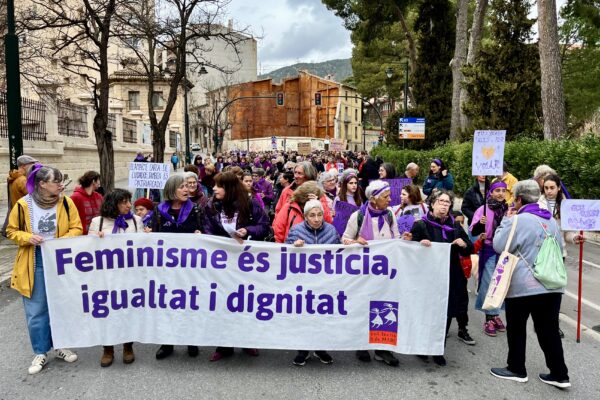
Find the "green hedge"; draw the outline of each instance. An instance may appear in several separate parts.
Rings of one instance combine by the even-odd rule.
[[[535,168],[539,165],[546,164],[555,169],[574,198],[600,198],[600,136],[588,135],[576,140],[543,141],[531,139],[521,139],[507,143],[505,147],[505,160],[509,165],[509,171],[518,179],[527,179],[531,177]],[[447,164],[455,179],[455,193],[462,194],[475,182],[471,174],[472,142],[465,143],[451,143],[429,150],[403,150],[385,146],[379,146],[372,150],[371,154],[381,156],[384,161],[393,163],[399,172],[403,172],[406,165],[410,162],[415,162],[422,168],[418,181],[421,185],[429,170],[429,166],[433,158],[440,158]]]

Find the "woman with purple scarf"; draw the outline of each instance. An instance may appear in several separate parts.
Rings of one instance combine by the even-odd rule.
[[[448,303],[446,329],[447,334],[453,318],[456,318],[459,327],[458,332],[458,339],[471,346],[475,344],[467,329],[468,321],[468,302],[467,281],[460,262],[460,256],[469,256],[473,250],[473,246],[467,234],[459,223],[455,222],[451,214],[453,207],[453,196],[447,191],[442,189],[433,193],[430,197],[431,203],[430,209],[424,217],[413,225],[410,235],[413,241],[418,241],[427,248],[434,242],[451,244]],[[433,361],[440,366],[446,366],[446,361],[444,355],[433,355]],[[421,355],[420,358],[427,359],[427,355]]]
[[[165,201],[159,204],[154,213],[151,228],[151,232],[182,233],[201,233],[203,226],[204,214],[202,208],[192,202],[189,197],[189,190],[187,183],[183,174],[174,174],[166,181],[163,193]],[[156,359],[163,359],[171,355],[174,349],[173,345],[163,344],[158,350],[156,354]],[[188,355],[195,358],[199,353],[197,346],[188,346]]]
[[[358,243],[362,245],[367,245],[368,241],[375,240],[400,238],[397,223],[392,211],[389,207],[391,191],[388,183],[380,180],[377,180],[370,183],[366,190],[366,195],[369,201],[362,205],[360,209],[351,215],[342,238],[343,244],[348,245]],[[385,363],[390,366],[399,366],[399,361],[390,351],[376,350],[374,359]],[[366,350],[357,350],[356,355],[360,361],[367,362],[371,360],[370,353]]]
[[[144,232],[144,224],[141,218],[131,212],[132,205],[131,202],[132,195],[129,191],[121,189],[115,189],[105,197],[100,211],[100,215],[92,219],[89,231],[89,235],[96,235],[102,238],[107,234],[128,233],[139,233]],[[108,367],[113,364],[114,356],[114,346],[103,346],[103,353],[100,361],[101,367]],[[123,363],[128,364],[133,363],[135,359],[132,342],[123,343]]]
[[[485,240],[479,256],[479,272],[478,293],[475,304],[475,308],[485,313],[486,319],[483,329],[484,333],[489,336],[495,337],[498,332],[503,332],[507,329],[499,316],[501,309],[483,310],[482,308],[487,292],[491,278],[494,272],[497,261],[498,254],[493,250],[493,240],[495,231],[508,211],[508,206],[506,202],[506,194],[507,186],[505,182],[497,181],[492,183],[486,197],[486,204],[478,208],[475,212],[471,221],[470,228],[470,232],[472,236],[477,236],[481,234],[485,234]]]

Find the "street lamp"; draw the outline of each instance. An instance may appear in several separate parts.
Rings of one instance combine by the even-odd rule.
[[[186,145],[186,164],[191,164],[190,136],[189,116],[188,111],[188,82],[186,72],[186,67],[188,63],[186,62],[184,65],[184,126],[184,130]],[[205,67],[201,63],[201,67],[198,71],[198,75],[202,75],[209,74]]]
[[[392,79],[394,73],[394,69],[391,67],[387,67],[385,71],[387,77],[389,81],[388,88],[388,102],[389,106],[388,117],[394,110],[391,108],[393,107],[393,103],[391,95],[391,77]]]

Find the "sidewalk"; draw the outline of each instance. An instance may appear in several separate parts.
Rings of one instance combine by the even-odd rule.
[[[9,279],[11,274],[17,250],[17,246],[11,241],[0,235],[0,285],[4,285],[5,281]],[[3,201],[0,205],[0,213],[1,223],[3,223],[7,212],[7,203]],[[115,182],[115,187],[117,188],[128,189],[128,178]],[[66,195],[71,195],[77,183],[72,182],[65,191]]]

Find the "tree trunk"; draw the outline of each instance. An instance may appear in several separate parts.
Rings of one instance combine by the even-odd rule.
[[[399,7],[396,7],[397,16],[403,30],[405,34],[406,39],[408,43],[409,63],[410,73],[413,75],[417,72],[417,51],[415,41],[412,33],[407,24],[402,11]],[[408,97],[410,101],[412,107],[415,107],[417,105],[416,100],[409,86]]]
[[[481,47],[481,43],[483,32],[483,28],[488,2],[488,0],[477,0],[476,8],[474,13],[472,26],[470,36],[466,65],[473,65],[477,60]],[[467,91],[464,87],[461,87],[460,93],[461,113],[461,130],[465,130],[468,129],[471,123],[469,118],[462,110],[469,99],[469,95]]]
[[[154,162],[159,163],[163,163],[165,159],[164,154],[166,146],[166,142],[165,138],[166,134],[166,125],[162,124],[153,124],[152,127],[153,141],[152,139],[153,150],[153,154]]]
[[[543,120],[544,139],[549,140],[559,138],[566,133],[566,122],[562,80],[556,9],[556,4],[555,0],[538,0],[538,18],[539,46],[541,77],[541,92]]]
[[[452,63],[453,86],[451,124],[450,135],[450,140],[456,140],[460,132],[460,123],[462,114],[461,107],[461,86],[464,79],[462,68],[466,61],[467,57],[467,52],[468,40],[467,36],[468,16],[468,10],[469,0],[458,0],[457,7],[457,19],[455,45],[454,55]]]

